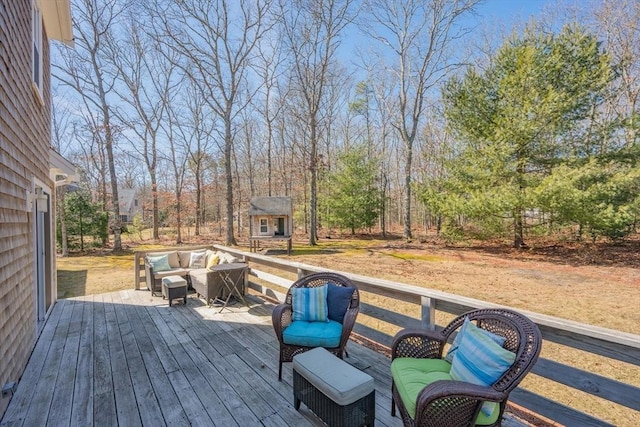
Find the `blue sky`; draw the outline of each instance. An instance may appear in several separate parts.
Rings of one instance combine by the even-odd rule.
[[[478,6],[477,11],[480,16],[488,20],[497,19],[507,22],[528,21],[531,15],[539,16],[545,4],[553,3],[553,0],[486,0]]]

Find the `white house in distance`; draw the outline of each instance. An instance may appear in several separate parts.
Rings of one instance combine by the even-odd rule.
[[[120,220],[123,224],[132,223],[135,215],[139,213],[142,214],[142,207],[138,197],[138,193],[136,189],[128,188],[118,188]]]
[[[293,228],[292,202],[290,197],[255,197],[250,200],[250,204],[248,212],[250,228],[250,243],[251,251],[256,251],[260,241],[269,240],[286,240],[288,253],[291,254],[291,241]]]

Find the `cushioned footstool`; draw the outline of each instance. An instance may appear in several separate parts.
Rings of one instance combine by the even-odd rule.
[[[172,300],[179,298],[184,298],[184,303],[187,304],[187,280],[180,276],[174,275],[162,278],[162,294],[163,298],[168,298],[170,307],[172,304]]]
[[[375,398],[374,381],[372,377],[345,362],[332,354],[324,348],[319,347],[293,357],[294,405],[298,411],[301,401],[326,423],[330,426],[373,426],[375,418]]]

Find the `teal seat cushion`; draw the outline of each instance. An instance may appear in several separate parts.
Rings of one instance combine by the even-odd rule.
[[[283,330],[283,340],[285,344],[309,347],[317,347],[334,348],[339,346],[342,333],[342,324],[333,320],[313,322],[299,320],[293,322]]]
[[[391,363],[391,371],[394,382],[402,401],[410,416],[415,419],[416,403],[418,395],[425,386],[439,380],[452,380],[450,373],[451,365],[448,361],[439,359],[398,358]],[[481,411],[476,419],[476,425],[489,425],[497,422],[499,411],[499,406],[495,405],[495,410],[488,416]]]

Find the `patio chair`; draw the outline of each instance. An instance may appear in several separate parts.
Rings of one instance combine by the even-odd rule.
[[[533,367],[541,350],[542,337],[537,325],[523,315],[507,309],[477,309],[459,316],[440,332],[417,329],[406,329],[397,333],[392,343],[392,417],[397,406],[405,426],[499,426],[510,393]],[[456,330],[458,333],[444,359],[443,347]]]
[[[346,345],[355,322],[359,309],[359,291],[353,282],[340,274],[325,272],[311,274],[299,279],[293,283],[287,292],[284,303],[275,307],[272,313],[273,326],[280,345],[278,379],[282,379],[282,362],[291,362],[294,356],[317,347],[323,347],[341,359],[346,351]],[[322,304],[322,295],[326,295],[325,305]]]

